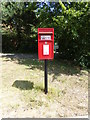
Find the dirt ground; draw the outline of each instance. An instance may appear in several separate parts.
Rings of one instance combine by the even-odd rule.
[[[38,61],[37,56],[35,55],[12,54],[11,54],[2,54],[0,60],[0,64],[1,68],[0,71],[1,75],[0,86],[0,109],[0,113],[2,116],[2,118],[27,118],[25,117],[34,118],[61,118],[68,117],[87,116],[88,114],[88,70],[80,70],[80,68],[76,66],[74,66],[69,62],[61,60],[57,60],[49,61],[48,64],[48,93],[46,96],[44,93],[44,62],[42,61]]]

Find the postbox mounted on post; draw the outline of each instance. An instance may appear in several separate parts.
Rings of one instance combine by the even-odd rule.
[[[54,28],[38,28],[38,56],[39,60],[45,60],[45,94],[49,93],[48,92],[48,88],[47,73],[47,60],[52,60],[54,57]]]
[[[54,28],[38,28],[38,56],[39,60],[46,60],[49,59],[47,60],[52,59],[54,58]]]

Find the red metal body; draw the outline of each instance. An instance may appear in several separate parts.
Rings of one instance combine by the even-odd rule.
[[[38,56],[39,60],[43,60],[52,59],[54,58],[54,28],[38,28]]]

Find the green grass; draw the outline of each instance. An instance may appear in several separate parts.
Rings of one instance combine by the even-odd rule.
[[[70,63],[63,61],[58,60],[48,61],[48,94],[45,94],[44,91],[44,61],[40,61],[36,59],[13,59],[5,57],[3,58],[2,59],[2,84],[0,84],[1,89],[2,88],[4,98],[3,96],[2,101],[3,105],[2,107],[3,109],[6,108],[6,110],[12,111],[13,110],[17,110],[22,107],[22,105],[26,107],[39,109],[39,107],[42,107],[47,108],[47,112],[50,107],[50,103],[54,104],[56,100],[56,104],[61,104],[64,97],[68,100],[69,95],[71,95],[74,93],[68,92],[73,90],[73,88],[76,88],[76,90],[79,89],[79,91],[82,91],[84,86],[84,91],[82,92],[86,93],[87,92],[87,88],[88,74],[86,70],[81,72],[78,66],[74,66]],[[43,112],[42,110],[43,114],[45,111]],[[80,81],[79,83],[77,82]]]

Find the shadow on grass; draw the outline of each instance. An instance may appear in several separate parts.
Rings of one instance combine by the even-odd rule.
[[[80,74],[80,68],[78,66],[74,66],[72,62],[59,59],[56,59],[55,57],[55,59],[51,61],[49,59],[48,62],[48,74],[53,74],[53,76],[54,80],[56,76],[60,76],[60,74],[64,74],[69,75],[78,74],[76,73]],[[23,64],[27,66],[29,66],[25,69],[30,69],[35,70],[36,68],[40,70],[44,71],[44,61],[39,61],[36,56],[38,55],[34,55],[24,54],[26,55],[22,54],[24,55],[20,54],[21,55],[17,54],[13,54],[15,55],[6,55],[5,57],[5,55],[2,57],[10,58],[12,62],[13,61],[18,60],[18,64]]]
[[[74,66],[71,62],[67,61],[59,60],[61,59],[57,60],[59,59],[56,59],[52,60],[48,60],[47,63],[48,74],[54,74],[56,76],[62,74],[71,75],[78,74],[76,73],[80,74],[80,68],[78,66]],[[45,65],[44,61],[40,61],[37,59],[19,59],[19,64],[23,64],[29,67],[25,69],[30,69],[35,70],[36,68],[41,70],[44,71],[45,70],[44,67],[44,63]]]
[[[44,88],[42,86],[44,85],[40,86],[35,86],[35,90],[44,92]]]
[[[21,90],[30,90],[34,88],[34,83],[29,81],[17,80],[13,83],[12,87],[15,87]]]

